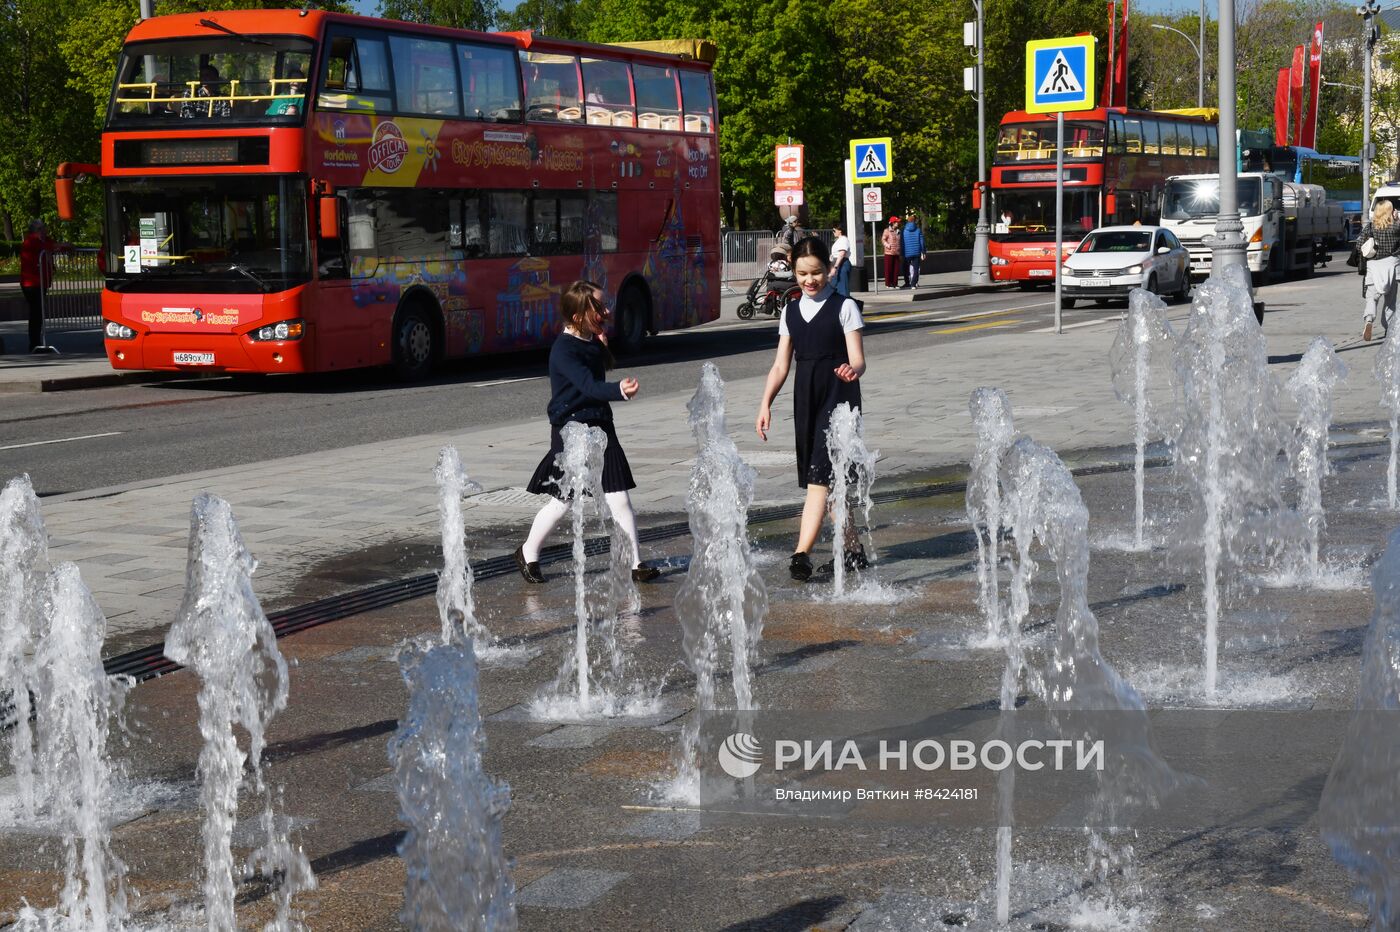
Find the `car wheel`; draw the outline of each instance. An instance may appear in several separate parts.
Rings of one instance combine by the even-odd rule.
[[[393,368],[398,378],[405,381],[416,381],[426,378],[431,372],[435,363],[438,350],[435,330],[428,312],[417,306],[403,308],[396,318],[393,340]]]
[[[1189,272],[1183,270],[1180,277],[1179,287],[1175,295],[1176,299],[1181,303],[1188,303],[1191,299],[1191,284]]]
[[[1146,290],[1153,294],[1159,294],[1158,289],[1156,275],[1154,274],[1150,275],[1145,286]]]
[[[617,302],[616,323],[612,345],[619,355],[635,354],[641,350],[646,334],[648,311],[646,296],[639,287],[633,285],[625,287]]]
[[[1077,299],[1068,297],[1061,297],[1061,307],[1066,310],[1073,309],[1075,306]]]
[[[1112,303],[1112,299],[1103,298],[1095,299],[1096,306],[1101,307],[1105,307]]]

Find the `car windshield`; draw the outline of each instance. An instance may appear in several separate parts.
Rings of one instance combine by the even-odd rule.
[[[1165,189],[1162,215],[1164,219],[1183,220],[1217,216],[1220,208],[1219,178],[1198,178],[1194,179],[1178,179],[1169,181]],[[1241,216],[1257,216],[1260,212],[1260,178],[1239,178],[1237,185],[1237,199]]]
[[[112,290],[161,292],[202,291],[220,293],[260,293],[282,290],[309,278],[304,181],[287,176],[242,176],[116,180],[108,186],[109,279]]]
[[[123,49],[118,68],[118,77],[108,117],[108,128],[163,126],[281,124],[301,122],[313,45],[306,39],[271,36],[221,36],[134,44]]]
[[[1080,245],[1077,252],[1084,253],[1119,253],[1144,252],[1149,251],[1152,233],[1147,231],[1100,231],[1089,235]]]

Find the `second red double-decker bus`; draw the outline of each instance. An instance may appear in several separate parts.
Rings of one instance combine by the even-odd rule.
[[[1168,176],[1211,171],[1218,160],[1218,135],[1212,111],[1158,112],[1109,107],[1065,115],[1063,219],[1066,254],[1095,226],[1156,222],[1162,184]],[[1014,111],[1002,118],[991,171],[991,211],[990,262],[994,281],[1052,282],[1055,268],[1056,122],[1045,115]]]
[[[106,188],[107,289],[103,297],[107,354],[115,368],[297,372],[392,364],[406,377],[422,377],[441,359],[545,345],[560,331],[559,295],[577,277],[596,281],[615,305],[615,345],[633,350],[648,333],[706,322],[718,317],[718,153],[711,45],[695,41],[599,47],[518,34],[478,33],[293,9],[176,15],[138,23],[122,51],[102,146],[101,172]]]

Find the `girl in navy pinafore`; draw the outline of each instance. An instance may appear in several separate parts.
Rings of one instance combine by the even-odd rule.
[[[799,485],[807,490],[797,545],[789,569],[794,579],[805,581],[812,576],[811,550],[815,545],[827,508],[832,469],[825,439],[833,409],[844,402],[858,409],[861,405],[859,379],[866,370],[861,333],[864,325],[857,303],[834,292],[829,281],[829,253],[823,241],[813,236],[800,241],[794,251],[794,270],[803,295],[785,308],[779,327],[780,338],[775,361],[770,370],[755,427],[760,438],[766,441],[771,421],[771,404],[787,380],[794,359],[794,422]],[[844,558],[848,565],[864,566],[865,557],[853,540],[845,542]]]

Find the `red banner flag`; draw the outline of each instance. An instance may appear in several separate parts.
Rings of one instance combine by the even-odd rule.
[[[1303,100],[1305,65],[1305,46],[1295,46],[1290,75],[1290,106],[1293,116],[1290,135],[1286,145],[1300,145],[1303,113]]]
[[[1114,82],[1114,103],[1118,106],[1128,106],[1127,81],[1129,46],[1129,6],[1130,0],[1123,0],[1123,11],[1121,25],[1118,37],[1118,51],[1115,59]]]
[[[1285,67],[1278,70],[1275,104],[1274,109],[1274,135],[1276,144],[1283,145],[1287,143],[1289,128],[1289,94],[1290,68]]]
[[[1308,69],[1308,102],[1299,143],[1303,146],[1316,149],[1316,143],[1319,96],[1321,84],[1321,67],[1323,32],[1324,23],[1318,22],[1314,29],[1309,52]]]

